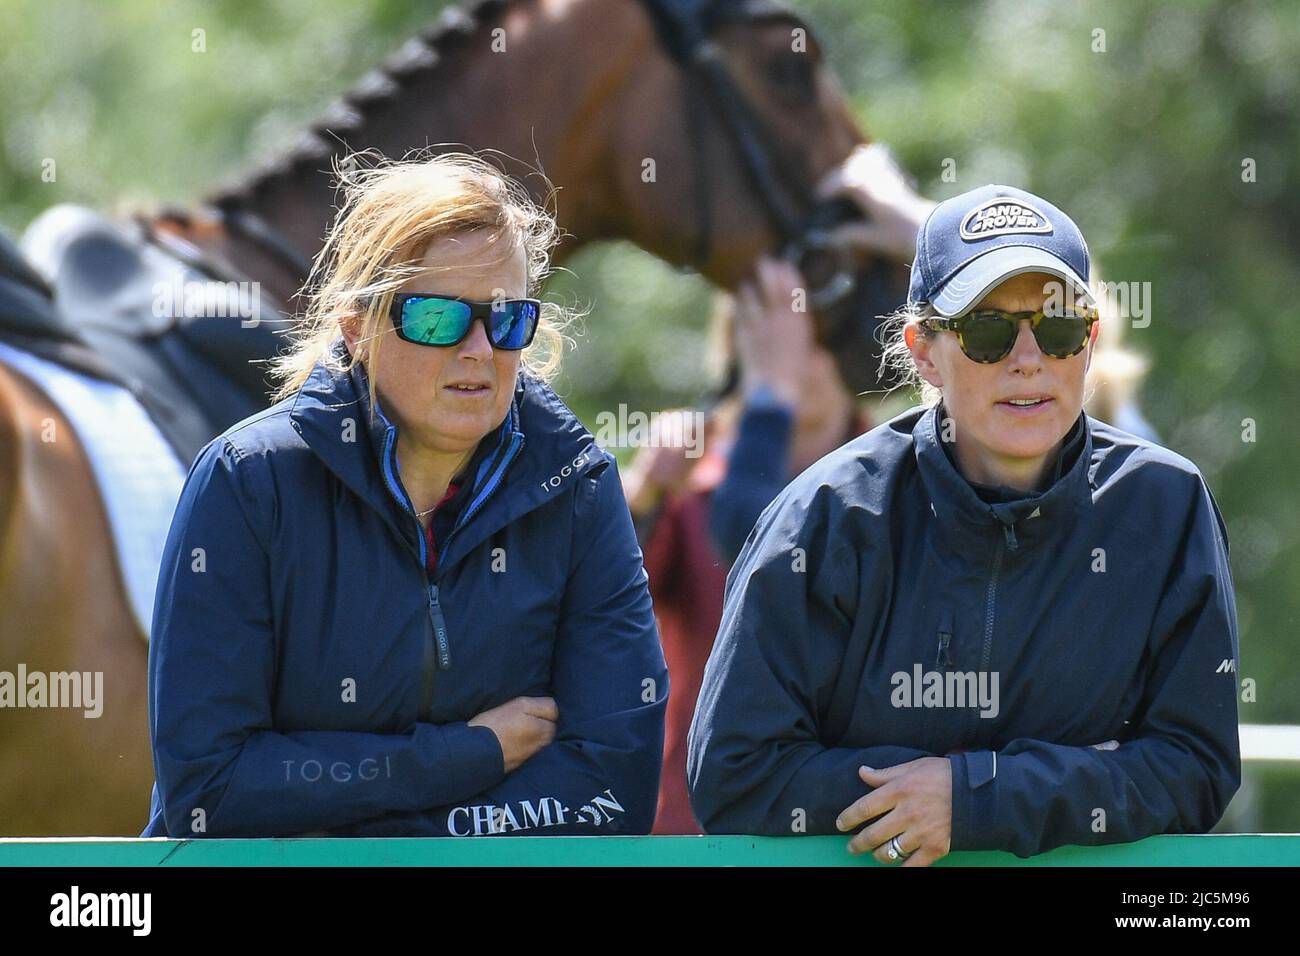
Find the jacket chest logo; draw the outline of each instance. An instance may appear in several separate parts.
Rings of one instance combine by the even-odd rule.
[[[590,449],[583,451],[570,462],[562,466],[556,474],[541,482],[541,487],[548,492],[552,491],[559,487],[565,480],[578,471],[591,460]]]

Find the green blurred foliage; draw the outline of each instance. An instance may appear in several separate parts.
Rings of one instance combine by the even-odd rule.
[[[1108,280],[1152,283],[1151,323],[1125,332],[1126,343],[1153,361],[1141,404],[1166,443],[1204,470],[1228,523],[1241,624],[1243,677],[1257,681],[1258,702],[1241,704],[1242,722],[1300,723],[1300,670],[1293,658],[1300,588],[1300,511],[1296,498],[1300,336],[1300,191],[1297,187],[1300,21],[1294,3],[1220,0],[1072,3],[1043,0],[875,0],[798,0],[867,129],[893,146],[926,195],[939,200],[988,181],[1014,184],[1045,195],[1077,218]],[[158,4],[149,0],[0,0],[0,225],[15,233],[50,203],[72,200],[110,209],[125,203],[192,201],[289,143],[298,129],[408,36],[429,25],[445,2],[398,0],[227,0]],[[710,385],[703,332],[711,298],[707,285],[624,244],[604,244],[572,257],[550,294],[592,309],[559,386],[585,420],[622,402],[643,410],[702,401]],[[1290,815],[1268,800],[1270,822],[1300,829],[1292,797]],[[206,30],[207,53],[190,52],[193,29]],[[41,162],[57,159],[57,182],[41,182]],[[1256,422],[1257,441],[1242,441],[1244,419]],[[1247,158],[1255,163],[1255,182],[1242,181]],[[956,181],[944,179],[945,159],[955,166]]]

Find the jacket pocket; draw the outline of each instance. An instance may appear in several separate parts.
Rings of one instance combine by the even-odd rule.
[[[934,668],[939,671],[945,671],[952,668],[953,664],[951,647],[953,632],[953,624],[954,616],[951,610],[945,610],[942,615],[937,634],[937,645]]]

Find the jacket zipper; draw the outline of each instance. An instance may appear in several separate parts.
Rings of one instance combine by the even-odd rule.
[[[419,563],[427,595],[427,603],[431,627],[425,638],[422,674],[420,715],[427,715],[433,696],[435,670],[448,670],[451,665],[448,629],[440,600],[439,580],[430,581],[428,574],[426,542],[423,530],[414,509],[394,473],[392,465],[392,442],[394,433],[390,425],[385,439],[384,456],[384,475],[390,491],[416,525]],[[509,437],[510,444],[503,458],[493,469],[483,489],[459,518],[440,549],[436,575],[441,578],[449,545],[459,530],[479,511],[499,485],[508,466],[512,463],[523,443],[522,435],[513,432]]]
[[[440,603],[439,585],[435,583],[430,583],[426,575],[426,585],[429,597],[429,609],[437,650],[439,667],[444,670],[449,669],[450,665],[449,645],[445,620]]]
[[[434,634],[438,634],[440,650],[445,650],[447,642],[445,621],[436,600],[436,586],[430,584],[427,571],[427,554],[424,533],[413,507],[396,477],[392,467],[392,444],[394,431],[390,425],[386,434],[383,455],[383,474],[390,492],[416,525],[418,546],[417,553],[422,579],[429,596],[430,614],[432,627],[424,640],[421,686],[421,699],[419,717],[424,718],[428,713],[432,699],[434,670]]]
[[[513,461],[522,445],[522,436],[516,433],[510,436],[510,445],[503,458],[494,469],[485,483],[484,488],[459,518],[445,539],[439,552],[438,573],[440,579],[446,555],[451,542],[459,531],[482,507],[498,485],[506,470]]]
[[[510,443],[503,459],[495,466],[482,491],[458,519],[440,548],[436,574],[438,579],[430,583],[426,573],[426,584],[430,617],[433,627],[433,638],[436,644],[438,669],[448,670],[451,665],[448,631],[440,601],[440,580],[444,570],[448,547],[458,531],[477,513],[499,485],[508,467],[516,456],[522,444],[522,438],[517,434],[511,434]]]
[[[425,568],[427,564],[427,557],[422,527],[410,501],[392,469],[392,445],[394,430],[390,426],[385,438],[384,455],[384,476],[390,492],[416,524],[418,548],[417,552],[421,568]]]
[[[387,426],[383,455],[383,474],[390,492],[411,518],[416,526],[418,547],[417,552],[422,577],[428,598],[428,608],[431,626],[425,637],[422,672],[420,717],[429,714],[433,693],[435,672],[434,659],[436,655],[437,669],[446,670],[451,666],[448,631],[440,600],[440,590],[438,581],[430,581],[428,574],[426,541],[423,528],[409,499],[396,476],[393,466],[392,446],[395,430],[385,417]],[[502,461],[495,466],[483,490],[459,518],[440,549],[437,570],[438,579],[442,576],[447,547],[455,535],[482,506],[499,484],[507,468],[516,456],[523,442],[522,434],[511,432],[510,445]]]
[[[951,631],[939,631],[938,640],[938,649],[936,657],[936,669],[948,670],[952,666],[952,662],[949,651],[951,639]]]
[[[1004,552],[1004,542],[999,540],[996,546],[993,566],[986,592],[986,615],[985,632],[980,665],[980,673],[986,671],[990,662],[993,636],[996,589]]]
[[[954,615],[951,609],[944,609],[941,615],[938,632],[938,648],[936,656],[936,669],[944,670],[950,669],[953,665],[950,649],[954,627]]]
[[[999,517],[1005,539],[997,542],[994,558],[994,562],[986,594],[986,621],[984,642],[981,657],[980,672],[986,671],[991,659],[991,649],[993,636],[995,597],[996,587],[1005,550],[1014,551],[1018,549],[1018,542],[1014,530],[1014,522],[1005,522]]]
[[[996,604],[996,592],[1006,545],[1003,539],[999,538],[996,543],[993,564],[986,590],[984,636],[976,679],[982,674],[987,673],[991,660]],[[980,726],[981,720],[979,708],[971,708],[971,730],[969,739],[973,745],[982,745],[987,738],[982,735]]]

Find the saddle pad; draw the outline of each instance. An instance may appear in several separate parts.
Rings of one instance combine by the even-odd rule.
[[[86,452],[107,513],[119,569],[139,631],[148,641],[162,552],[187,471],[131,392],[116,385],[87,377],[0,341],[0,360],[32,380],[67,417]]]

